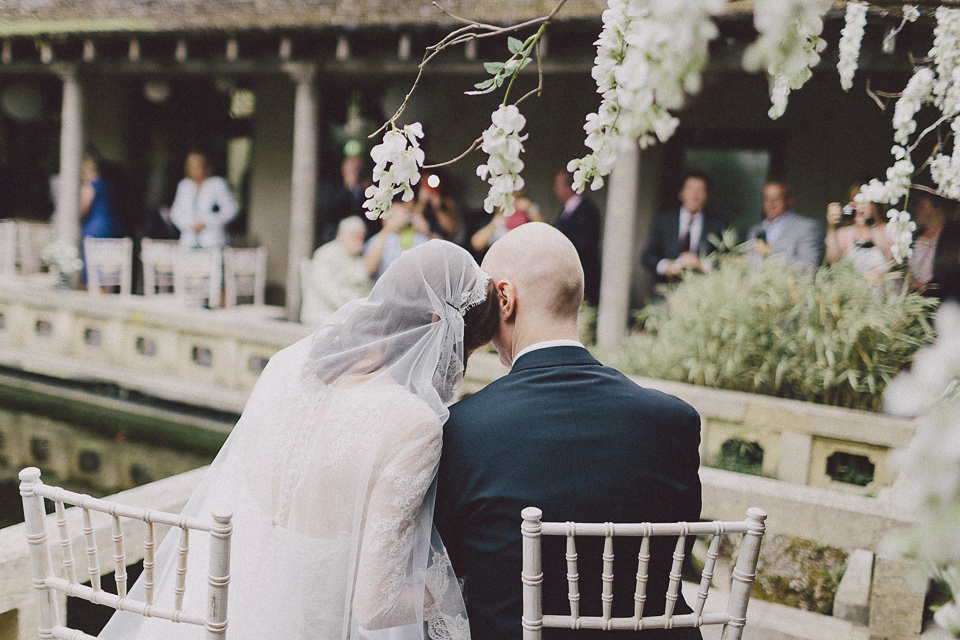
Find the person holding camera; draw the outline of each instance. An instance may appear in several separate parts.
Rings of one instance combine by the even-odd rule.
[[[405,251],[426,242],[431,239],[429,225],[423,215],[413,210],[411,203],[395,199],[391,206],[390,216],[383,216],[383,228],[366,242],[363,253],[364,263],[370,276],[378,279],[386,270],[389,265]]]
[[[892,258],[891,248],[892,240],[887,234],[880,205],[872,202],[854,203],[853,199],[860,189],[856,187],[851,190],[851,202],[843,206],[836,202],[829,204],[827,209],[826,260],[831,265],[847,259],[872,283],[876,285],[882,283]]]

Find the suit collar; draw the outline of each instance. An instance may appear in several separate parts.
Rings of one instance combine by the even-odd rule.
[[[530,369],[558,366],[583,365],[602,365],[585,348],[577,346],[558,346],[539,349],[524,354],[513,363],[510,374]]]

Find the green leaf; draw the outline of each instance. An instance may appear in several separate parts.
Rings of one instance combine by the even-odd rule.
[[[508,37],[508,48],[511,54],[517,55],[522,51],[524,47],[524,42],[514,37]]]
[[[485,70],[489,73],[495,75],[501,72],[504,68],[505,64],[501,62],[484,62],[483,65]]]
[[[474,85],[477,91],[469,91],[465,92],[465,95],[482,95],[493,91],[500,85],[496,83],[494,77]]]

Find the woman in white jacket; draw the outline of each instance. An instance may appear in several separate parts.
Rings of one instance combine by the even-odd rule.
[[[228,183],[221,177],[213,176],[207,156],[200,152],[190,152],[187,157],[185,164],[186,177],[179,182],[171,211],[171,221],[179,229],[181,245],[188,248],[222,248],[228,244],[226,227],[238,214],[238,205],[230,190]]]

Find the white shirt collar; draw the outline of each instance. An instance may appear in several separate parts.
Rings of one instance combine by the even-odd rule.
[[[530,352],[541,349],[560,346],[574,346],[584,348],[584,346],[579,340],[565,339],[558,339],[552,340],[538,342],[526,347],[514,356],[513,361],[514,363],[522,356]]]
[[[580,204],[584,197],[580,194],[575,194],[564,203],[563,212],[564,215],[568,215]]]

